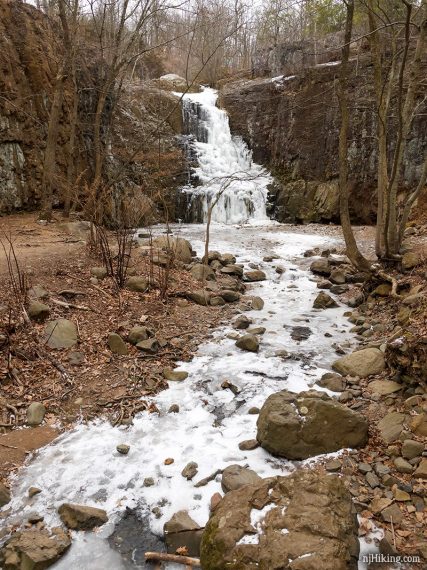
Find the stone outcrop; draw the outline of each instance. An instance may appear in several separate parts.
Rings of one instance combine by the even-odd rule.
[[[366,348],[344,356],[332,364],[333,369],[343,375],[358,376],[363,378],[371,375],[378,374],[385,368],[385,358],[383,353],[379,349],[373,348]]]
[[[71,544],[71,540],[68,534],[62,528],[53,528],[51,532],[44,530],[35,530],[31,529],[13,534],[0,551],[0,567],[9,570],[42,570],[51,566],[64,554]]]
[[[300,471],[293,475],[262,480],[258,484],[246,486],[226,494],[217,506],[203,533],[201,549],[201,566],[206,570],[247,570],[259,568],[274,570],[294,569],[303,570],[323,569],[334,570],[353,570],[357,569],[358,545],[356,516],[353,511],[351,497],[340,478],[333,475],[320,475],[316,472]]]
[[[287,50],[283,45],[279,66],[267,64],[271,77],[284,73],[285,77],[276,79],[262,78],[226,83],[221,93],[221,104],[229,114],[232,133],[242,136],[252,150],[254,159],[270,168],[276,180],[270,191],[270,214],[280,221],[314,222],[339,221],[338,200],[338,136],[340,121],[339,108],[335,93],[335,84],[339,71],[339,65],[317,65],[301,57],[293,59],[297,51]],[[368,54],[362,54],[351,61],[350,90],[353,99],[363,104],[352,106],[349,158],[350,210],[354,221],[369,223],[375,220],[376,169],[377,155],[376,141],[376,113],[373,98],[372,66]],[[404,176],[404,184],[412,188],[420,173],[427,141],[427,125],[420,115],[414,122],[407,148]],[[264,73],[258,66],[254,73]]]
[[[69,528],[75,530],[90,530],[104,524],[109,520],[105,510],[93,507],[68,503],[64,503],[59,507],[58,512],[62,522]]]
[[[337,402],[323,393],[314,391],[304,392],[297,394],[285,390],[269,396],[261,409],[257,422],[257,439],[262,447],[274,455],[299,460],[325,453],[333,452],[343,448],[363,446],[367,442],[368,432],[368,425],[364,416]]]

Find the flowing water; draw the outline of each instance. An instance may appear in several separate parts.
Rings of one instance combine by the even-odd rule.
[[[247,465],[263,477],[289,473],[302,464],[274,458],[261,448],[246,452],[239,449],[239,442],[256,436],[256,416],[247,413],[252,406],[260,407],[270,394],[285,388],[297,392],[311,388],[327,369],[335,356],[334,344],[350,340],[349,325],[343,316],[344,306],[319,312],[312,309],[313,300],[318,292],[302,253],[308,248],[334,246],[334,240],[316,233],[287,232],[266,220],[265,209],[266,188],[269,177],[260,167],[252,163],[249,151],[241,140],[231,137],[226,114],[215,107],[216,92],[206,89],[202,94],[185,96],[185,110],[193,117],[195,106],[200,105],[196,123],[191,126],[201,140],[195,142],[200,164],[196,174],[204,184],[191,191],[200,195],[205,212],[221,187],[218,182],[212,183],[212,176],[226,177],[240,170],[260,175],[256,183],[245,174],[241,183],[234,181],[220,197],[214,218],[222,222],[239,222],[239,226],[216,224],[211,228],[211,249],[234,253],[241,264],[256,263],[267,275],[267,280],[249,287],[249,294],[259,295],[266,301],[263,310],[246,312],[256,326],[266,327],[258,354],[240,351],[228,334],[233,330],[231,324],[216,331],[212,339],[200,347],[192,362],[178,364],[179,369],[188,371],[189,377],[182,383],[171,383],[169,388],[153,398],[160,414],[140,413],[129,427],[113,427],[103,419],[88,425],[81,424],[39,452],[17,476],[13,485],[12,513],[6,523],[20,524],[32,511],[42,514],[48,526],[58,524],[57,507],[64,502],[87,504],[108,510],[109,522],[96,533],[74,533],[72,549],[53,567],[63,570],[120,570],[142,567],[143,555],[162,534],[164,523],[177,511],[185,509],[198,524],[204,525],[208,519],[210,499],[215,492],[221,492],[220,476],[202,488],[195,488],[194,483],[231,464]],[[193,224],[173,227],[173,233],[189,239],[199,255],[203,252],[204,226]],[[112,546],[108,538],[121,518],[123,523],[120,539],[130,550],[130,560],[125,561]],[[192,482],[183,478],[180,471],[191,461],[198,462],[198,473]],[[297,326],[309,327],[311,335],[300,342],[292,338],[292,329]],[[276,261],[287,269],[281,276],[275,272],[274,264],[263,261],[263,257],[274,254],[281,258]],[[239,389],[237,395],[220,387],[228,379]],[[123,456],[115,450],[120,442],[130,445],[129,455]],[[29,486],[38,486],[43,492],[30,499],[26,498]],[[179,413],[168,413],[169,407],[176,402],[180,408]],[[276,356],[279,350],[289,352],[289,359]],[[132,525],[140,517],[141,531],[135,531]],[[146,478],[154,478],[154,486],[143,486]],[[165,458],[174,458],[174,464],[164,465]],[[241,225],[249,217],[252,225]]]

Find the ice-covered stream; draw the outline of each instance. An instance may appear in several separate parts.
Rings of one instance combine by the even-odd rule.
[[[250,287],[249,293],[260,295],[265,301],[264,310],[245,313],[258,325],[266,328],[258,354],[241,352],[227,335],[232,329],[231,324],[215,332],[213,339],[201,346],[192,362],[179,365],[179,369],[189,371],[189,376],[183,383],[170,383],[170,388],[154,398],[160,414],[140,413],[131,427],[112,427],[106,420],[78,426],[41,451],[19,474],[13,485],[12,515],[7,522],[24,520],[30,512],[42,513],[48,526],[58,524],[57,507],[65,501],[101,507],[108,511],[110,522],[97,533],[74,533],[72,549],[54,567],[65,570],[122,570],[128,567],[105,540],[127,507],[138,511],[154,533],[161,535],[164,523],[177,511],[185,508],[200,526],[208,520],[210,498],[216,492],[221,492],[220,477],[201,488],[194,488],[195,482],[230,464],[247,465],[263,477],[287,473],[298,467],[299,463],[275,459],[261,448],[251,451],[239,451],[239,441],[256,437],[256,415],[247,414],[252,406],[261,406],[270,393],[286,388],[298,392],[311,387],[336,357],[333,346],[351,338],[348,322],[343,317],[344,307],[319,311],[312,310],[313,300],[318,291],[307,268],[310,262],[301,255],[306,248],[333,246],[332,239],[313,233],[286,233],[277,226],[235,227],[216,225],[212,228],[211,247],[220,251],[234,251],[240,263],[256,263],[268,274],[268,280]],[[191,225],[174,228],[175,234],[188,238],[199,253],[203,251],[204,226]],[[307,340],[298,342],[291,338],[292,326],[309,326],[312,333]],[[197,461],[199,471],[193,482],[185,480],[180,473],[189,461]],[[240,388],[237,397],[229,390],[221,390],[221,383],[227,379]],[[30,499],[25,499],[29,486],[38,486],[43,492]],[[119,443],[127,443],[131,449],[126,457],[115,450]],[[283,359],[274,354],[284,348],[297,358]],[[274,263],[263,262],[262,257],[276,253],[280,258]],[[180,413],[168,413],[169,405],[179,403]],[[274,264],[283,265],[287,270],[280,276],[274,270]],[[144,479],[152,477],[155,483],[152,487],[144,487]],[[164,465],[165,458],[174,458],[174,464]],[[159,519],[152,511],[156,506],[160,509]]]

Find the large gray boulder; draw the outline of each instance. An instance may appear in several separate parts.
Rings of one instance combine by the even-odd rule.
[[[213,269],[207,265],[203,264],[195,264],[190,271],[191,275],[198,281],[215,280],[215,273]]]
[[[304,392],[297,394],[285,390],[271,395],[262,406],[257,422],[257,439],[262,447],[274,455],[299,460],[345,448],[351,448],[363,446],[367,442],[368,432],[368,425],[366,419],[360,414],[337,402],[325,394],[314,391]]]
[[[183,238],[177,237],[173,237],[169,235],[166,235],[155,238],[152,242],[153,246],[160,249],[164,251],[168,254],[174,259],[180,261],[184,263],[190,263],[192,260],[192,250],[191,245],[189,241]]]
[[[299,471],[292,475],[261,480],[256,485],[248,485],[226,494],[216,507],[203,532],[201,548],[201,567],[206,570],[248,570],[252,569],[279,570],[289,569],[300,570],[356,570],[359,548],[357,532],[358,526],[350,495],[341,479],[334,475],[323,475],[310,471]]]
[[[78,339],[78,332],[75,323],[67,319],[59,319],[48,322],[43,335],[43,341],[51,348],[56,349],[69,348],[75,345]]]
[[[71,540],[68,534],[62,528],[52,528],[52,531],[31,529],[21,532],[17,532],[11,536],[0,551],[0,567],[9,570],[43,570],[55,564],[71,545]]]
[[[373,375],[378,374],[384,370],[385,366],[385,360],[383,352],[376,348],[366,348],[344,356],[333,363],[332,368],[337,372],[343,375],[356,376],[363,378]]]

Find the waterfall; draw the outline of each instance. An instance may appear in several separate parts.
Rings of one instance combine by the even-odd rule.
[[[252,153],[242,138],[231,134],[227,112],[216,106],[218,94],[215,90],[205,87],[201,93],[186,94],[183,98],[183,113],[186,137],[190,151],[191,160],[195,163],[192,169],[191,181],[181,189],[187,197],[190,221],[206,222],[209,208],[213,203],[212,214],[213,221],[229,224],[243,223],[252,220],[268,220],[266,213],[267,186],[272,182],[271,177],[264,168],[252,161]]]

